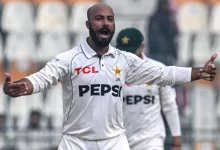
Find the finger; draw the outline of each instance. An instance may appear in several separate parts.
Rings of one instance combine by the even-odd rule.
[[[198,72],[200,73],[205,73],[203,72],[207,73],[212,74],[217,74],[217,70],[216,69],[214,70],[208,70],[208,71],[203,69]]]
[[[17,87],[14,87],[21,90],[24,89],[28,88],[26,84],[22,84],[24,85],[21,85]]]
[[[14,96],[19,96],[26,95],[27,94],[27,90],[24,90],[20,91],[16,91],[11,94]]]
[[[27,94],[26,92],[21,92],[19,93],[10,94],[12,95],[10,96],[15,98],[16,97],[23,96]]]
[[[210,81],[214,81],[214,78],[203,78],[203,80]]]
[[[212,62],[211,67],[212,69],[216,69],[215,63],[214,65]]]
[[[21,83],[12,83],[7,86],[10,88],[19,88],[26,87],[28,85],[24,82],[19,82]]]
[[[214,61],[217,57],[217,53],[214,53],[211,57],[209,61],[209,62],[213,63]]]
[[[201,74],[200,79],[201,79],[209,81],[213,81],[215,79],[215,75],[214,77],[213,75],[209,77],[207,76],[202,76]]]
[[[210,74],[208,74],[204,72],[202,73],[198,73],[198,75],[201,79],[206,78],[210,78]]]
[[[211,74],[205,72],[197,74],[201,77],[199,78],[213,78],[217,75],[215,74]]]
[[[17,89],[10,89],[8,90],[9,94],[17,93],[23,90]]]
[[[211,70],[206,73],[213,74],[217,74],[217,70]]]
[[[208,69],[211,70],[215,70],[216,68],[216,66],[212,63],[210,64],[209,65]]]
[[[29,90],[27,89],[29,88],[25,87],[21,89],[16,89],[11,92],[11,93],[15,94],[16,93],[27,92]]]
[[[11,95],[15,96],[16,95],[20,95],[20,93],[22,93],[26,95],[28,90],[28,88],[22,88],[24,89],[20,89],[14,90],[10,92],[11,94]]]
[[[21,91],[28,91],[28,87],[24,87],[22,88],[18,89]]]
[[[5,82],[12,82],[11,77],[11,76],[9,73],[5,73]]]
[[[26,90],[29,89],[25,86],[15,87],[10,87],[10,84],[7,89],[8,93],[13,93],[19,91]]]

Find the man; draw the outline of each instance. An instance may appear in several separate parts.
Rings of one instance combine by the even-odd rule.
[[[166,65],[172,65],[176,64],[177,60],[177,45],[178,47],[176,40],[178,36],[178,31],[173,13],[170,8],[169,4],[169,0],[158,0],[157,9],[156,7],[154,14],[149,18],[151,19],[147,19],[149,23],[147,30],[148,44],[148,50],[149,48],[148,56],[165,64]]]
[[[152,83],[164,86],[170,84],[190,82],[201,78],[208,80],[213,81],[216,74],[216,68],[213,63],[214,59],[217,57],[217,53],[213,55],[203,68],[162,67],[143,61],[133,54],[121,51],[109,45],[115,30],[114,15],[112,8],[108,5],[103,3],[99,3],[89,8],[87,13],[89,17],[85,24],[89,30],[89,37],[81,44],[68,51],[60,54],[46,64],[44,68],[38,72],[13,83],[10,74],[6,73],[5,83],[3,89],[6,94],[12,97],[28,95],[43,91],[62,81],[64,110],[63,127],[63,137],[59,146],[59,150],[91,150],[95,149],[106,150],[129,150],[128,142],[124,133],[122,108],[123,100],[122,89],[125,83],[137,84],[146,83]]]
[[[124,103],[123,107],[124,115],[124,126],[126,130],[126,133],[131,150],[164,150],[165,129],[161,111],[163,112],[168,122],[173,138],[173,150],[180,150],[181,144],[181,131],[178,110],[176,102],[176,94],[174,89],[170,86],[162,87],[156,85],[146,84],[141,85],[125,85],[124,92]],[[140,58],[149,62],[164,66],[163,64],[151,59],[146,57],[143,52],[144,48],[144,43],[143,45],[144,38],[142,34],[138,29],[132,28],[128,28],[119,32],[117,39],[117,48],[133,53],[140,57]]]

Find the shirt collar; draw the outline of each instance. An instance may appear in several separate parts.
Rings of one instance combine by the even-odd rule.
[[[143,60],[146,60],[147,62],[148,58],[142,51]]]
[[[87,40],[84,40],[80,45],[80,46],[82,50],[86,56],[88,58],[92,58],[93,56],[97,56],[97,54],[88,44]],[[112,55],[114,58],[116,54],[116,48],[112,47],[109,43],[109,48],[108,52],[103,55]]]

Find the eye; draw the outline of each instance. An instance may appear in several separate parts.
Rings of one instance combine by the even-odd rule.
[[[102,19],[102,17],[101,16],[97,16],[96,15],[95,20],[99,20],[98,21]]]
[[[98,17],[94,19],[98,20],[102,20],[101,19],[100,17]]]
[[[113,17],[109,17],[108,20],[112,22],[114,21],[114,18]]]

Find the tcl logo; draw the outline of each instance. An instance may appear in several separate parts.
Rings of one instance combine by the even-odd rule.
[[[99,73],[98,72],[93,65],[92,67],[89,66],[84,66],[86,67],[81,68],[83,67],[77,68],[75,68],[75,70],[77,73],[78,75],[81,71],[83,74],[95,73]]]

